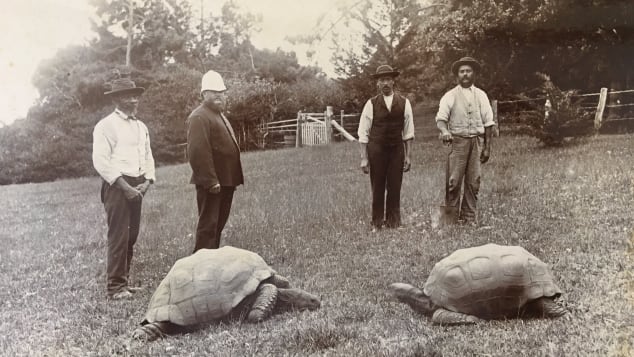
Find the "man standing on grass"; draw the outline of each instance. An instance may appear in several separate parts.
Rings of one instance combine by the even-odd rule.
[[[139,234],[142,200],[144,195],[155,179],[155,165],[151,149],[148,129],[136,116],[139,98],[144,91],[143,87],[137,87],[133,81],[128,78],[120,78],[113,81],[111,90],[105,93],[116,105],[115,111],[99,121],[93,130],[93,149],[92,158],[94,167],[103,180],[101,190],[101,200],[104,205],[107,216],[108,229],[107,256],[107,296],[113,300],[128,299],[141,288],[128,286],[129,273],[133,254],[133,248]]]
[[[437,126],[440,131],[440,138],[444,144],[451,145],[451,149],[447,161],[447,179],[446,205],[459,208],[459,218],[461,222],[473,225],[477,224],[476,206],[481,177],[481,163],[486,163],[490,155],[492,135],[494,125],[492,109],[488,97],[484,91],[474,86],[475,73],[479,72],[481,66],[476,60],[470,57],[464,57],[452,64],[452,73],[457,76],[458,85],[449,91],[441,98],[436,119]],[[464,194],[461,202],[460,197],[464,179]]]
[[[202,78],[201,92],[202,102],[190,115],[187,120],[188,129],[187,134],[187,153],[192,172],[190,183],[195,184],[198,212],[198,221],[196,233],[194,252],[202,248],[214,249],[219,248],[222,231],[228,219],[232,203],[234,191],[238,185],[243,184],[243,175],[240,158],[240,151],[231,125],[223,113],[226,106],[226,87],[220,74],[214,71],[208,71]]]
[[[361,168],[363,172],[370,175],[372,195],[372,222],[373,232],[385,225],[389,228],[399,227],[401,223],[400,210],[400,195],[403,173],[409,171],[411,164],[410,154],[414,131],[412,107],[408,99],[394,92],[395,78],[401,73],[386,65],[380,65],[372,76],[377,80],[377,88],[380,93],[366,102],[361,115],[358,130],[361,155]]]

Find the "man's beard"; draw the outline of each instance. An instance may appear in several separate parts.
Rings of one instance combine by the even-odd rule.
[[[121,111],[128,115],[134,116],[136,115],[138,110],[138,106],[136,105],[121,105],[121,104],[117,106]]]
[[[204,101],[205,106],[206,106],[213,111],[220,113],[224,110],[225,103],[219,104],[218,104],[213,101]]]

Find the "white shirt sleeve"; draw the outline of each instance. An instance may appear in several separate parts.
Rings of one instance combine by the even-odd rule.
[[[405,102],[404,117],[404,126],[402,135],[403,141],[406,141],[414,138],[414,130],[413,117],[413,113],[410,101],[407,98]]]
[[[107,182],[112,185],[122,174],[116,168],[111,165],[111,160],[110,160],[113,148],[113,140],[107,134],[105,122],[100,122],[95,127],[93,134],[93,150],[92,155],[93,165],[101,177]]]
[[[453,90],[451,90],[444,94],[440,101],[438,111],[435,119],[437,123],[438,121],[442,121],[449,122],[449,117],[451,110],[454,101]]]
[[[148,127],[143,125],[146,135],[145,148],[145,178],[148,180],[156,181],[155,170],[155,163],[152,152],[150,139]]]
[[[478,89],[478,95],[479,93],[478,100],[480,101],[481,115],[484,127],[494,126],[495,124],[493,117],[493,113],[491,105],[487,95],[484,91]]]
[[[361,115],[359,123],[358,132],[359,143],[369,143],[369,134],[373,119],[373,106],[371,100],[368,100],[364,106]]]

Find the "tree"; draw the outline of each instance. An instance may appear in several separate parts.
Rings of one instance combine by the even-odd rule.
[[[184,0],[132,0],[134,11],[132,29],[133,39],[131,53],[131,64],[135,67],[141,69],[151,69],[155,67],[181,60],[186,57],[187,45],[192,41],[193,35],[190,29],[192,22],[192,15],[191,8],[188,2]],[[99,37],[93,45],[96,50],[108,55],[109,60],[115,55],[123,61],[126,47],[126,36],[129,30],[129,5],[131,0],[91,0],[96,9],[96,14],[100,21],[92,24]]]
[[[319,77],[319,68],[300,66],[293,52],[276,51],[256,49],[250,42],[251,33],[257,30],[258,17],[243,13],[232,3],[226,5],[220,18],[208,15],[197,29],[193,24],[189,4],[184,0],[134,0],[134,20],[130,28],[134,33],[131,50],[131,66],[126,66],[126,35],[129,0],[92,0],[97,9],[98,18],[93,27],[98,37],[87,45],[67,47],[48,60],[41,62],[32,80],[41,96],[30,110],[26,119],[0,129],[0,166],[5,168],[0,176],[0,184],[39,181],[95,174],[91,161],[92,130],[98,121],[113,110],[112,103],[103,95],[112,79],[119,74],[128,75],[140,86],[146,88],[139,107],[139,116],[148,125],[155,158],[160,165],[184,161],[182,145],[186,140],[185,118],[200,101],[199,91],[201,74],[212,68],[222,72],[230,91],[229,119],[234,124],[242,150],[257,147],[257,125],[262,122],[295,115],[300,108],[322,111],[326,100],[331,105],[344,97],[335,84]]]
[[[357,6],[344,10],[345,25],[345,40],[342,33],[335,33],[334,59],[336,73],[341,76],[341,81],[344,86],[354,91],[356,98],[366,98],[376,94],[375,86],[370,76],[380,64],[388,64],[400,70],[401,74],[398,84],[400,90],[404,92],[420,92],[420,84],[414,81],[422,69],[418,62],[419,50],[415,44],[425,12],[430,6],[422,4],[416,0],[383,0],[379,1],[363,1]],[[360,36],[362,43],[361,51],[354,47],[354,36],[359,34],[352,31],[353,37],[349,37],[352,30],[360,25],[363,30]]]
[[[497,99],[538,88],[541,84],[535,72],[547,73],[564,88],[575,88],[585,91],[595,91],[601,86],[607,86],[606,81],[627,82],[632,72],[626,63],[633,53],[634,41],[631,19],[634,15],[634,6],[626,1],[584,0],[567,0],[557,1],[535,0],[514,1],[456,0],[443,2],[448,6],[439,9],[423,26],[419,40],[420,46],[433,50],[437,55],[426,64],[431,69],[421,81],[438,79],[433,70],[446,74],[445,82],[450,83],[449,67],[454,60],[465,55],[473,56],[481,60],[485,66],[480,81]]]

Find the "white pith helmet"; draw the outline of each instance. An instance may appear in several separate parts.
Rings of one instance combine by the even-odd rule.
[[[221,91],[225,91],[226,87],[222,78],[220,74],[216,71],[210,70],[202,77],[201,89],[200,93],[202,94],[204,90]]]

